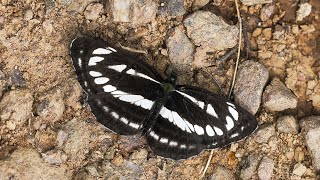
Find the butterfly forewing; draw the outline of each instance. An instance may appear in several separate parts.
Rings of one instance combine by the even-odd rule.
[[[74,66],[80,83],[82,87],[86,92],[88,96],[88,102],[98,121],[111,130],[120,134],[125,135],[136,134],[140,132],[144,119],[149,112],[153,104],[158,98],[162,96],[162,90],[160,82],[162,78],[152,67],[141,61],[137,62],[137,58],[121,51],[110,46],[102,40],[94,40],[90,38],[76,38],[71,45],[71,54]]]

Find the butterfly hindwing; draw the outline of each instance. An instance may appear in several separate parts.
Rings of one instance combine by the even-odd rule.
[[[88,96],[88,102],[92,110],[98,121],[111,130],[122,135],[129,135],[139,133],[144,120],[152,106],[159,96],[162,96],[162,90],[160,82],[162,78],[152,67],[123,51],[111,47],[105,42],[99,39],[83,38],[76,38],[71,45],[71,54],[73,62],[80,84]]]
[[[204,149],[212,149],[222,147],[239,140],[242,139],[253,132],[257,126],[257,122],[251,114],[239,106],[228,100],[227,98],[199,88],[188,86],[176,86],[176,89],[168,96],[170,96],[160,112],[157,121],[147,135],[147,139],[152,148],[157,154],[174,159],[184,159],[197,154]]]

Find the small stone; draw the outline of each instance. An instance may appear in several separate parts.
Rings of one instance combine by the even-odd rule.
[[[65,162],[66,162],[67,158],[66,154],[62,151],[61,150],[55,151],[57,150],[53,150],[49,151],[45,153],[41,153],[42,156],[44,160],[45,161],[50,164],[53,165],[59,165]]]
[[[4,95],[0,103],[0,121],[4,121],[9,120],[7,121],[12,121],[12,124],[19,125],[21,125],[27,121],[27,119],[31,117],[32,113],[32,108],[33,102],[34,100],[32,95],[29,90],[12,90],[5,94]]]
[[[198,10],[208,4],[210,0],[194,0],[192,6],[192,8],[194,11]]]
[[[272,5],[265,5],[265,6],[261,8],[260,13],[260,18],[262,21],[266,21],[270,19],[274,12],[275,8],[275,6],[271,4]]]
[[[131,161],[137,164],[141,164],[147,160],[148,151],[145,149],[141,149],[137,151],[135,151],[131,154],[130,159]]]
[[[164,16],[183,16],[186,12],[186,10],[184,6],[184,0],[164,0],[164,1],[161,7],[159,7],[159,15]]]
[[[6,127],[10,130],[15,130],[16,126],[16,124],[15,123],[11,121],[7,121]]]
[[[308,3],[303,3],[299,5],[299,9],[297,11],[297,15],[296,20],[298,21],[302,21],[305,17],[309,16],[312,10],[312,6]]]
[[[236,179],[234,173],[228,169],[222,166],[216,166],[214,169],[212,174],[214,174],[208,179],[215,180],[234,180]]]
[[[68,133],[64,132],[66,131],[60,130],[59,130],[57,134],[57,136],[56,143],[58,147],[60,147],[64,144],[68,137]]]
[[[64,101],[63,98],[63,94],[59,88],[57,88],[45,93],[41,96],[39,98],[40,103],[38,103],[36,107],[36,114],[43,118],[52,121],[50,122],[54,122],[62,118],[63,113],[65,109]]]
[[[11,80],[11,81],[14,87],[15,86],[19,86],[17,87],[21,86],[24,86],[26,83],[23,77],[22,78],[22,73],[19,69],[15,68],[12,73]]]
[[[195,45],[200,46],[205,46],[215,50],[222,50],[236,46],[238,42],[238,35],[239,31],[237,26],[231,26],[226,23],[219,17],[212,13],[208,11],[196,11],[184,19],[183,23],[187,30],[187,35],[192,40]]]
[[[269,86],[266,87],[266,89],[263,94],[263,105],[267,110],[272,111],[282,111],[288,109],[292,109],[296,108],[297,104],[297,98],[278,78],[274,78]]]
[[[272,36],[272,29],[270,28],[266,28],[262,30],[262,34],[263,34],[266,40],[271,40]]]
[[[273,173],[274,164],[273,160],[268,157],[264,157],[260,162],[260,164],[258,168],[258,175],[260,179],[261,180],[268,180],[272,179]]]
[[[310,154],[312,161],[313,167],[316,171],[320,171],[320,125],[320,116],[313,116],[305,118],[304,118],[300,120],[300,128],[301,126],[303,137],[304,135],[306,145],[310,153]]]
[[[251,6],[257,4],[259,4],[272,3],[272,0],[241,0],[241,1],[244,5]]]
[[[176,68],[179,72],[184,71],[188,71],[191,64],[193,60],[194,46],[189,39],[183,32],[179,27],[173,29],[167,34],[169,34],[168,38],[166,41],[170,61],[174,64],[174,68]]]
[[[277,123],[277,131],[281,133],[286,133],[297,134],[299,129],[299,126],[297,121],[294,116],[289,115],[287,116],[282,116],[278,118]]]
[[[267,69],[261,64],[257,62],[253,61],[246,61],[244,62],[243,62],[239,69],[238,75],[235,83],[234,94],[235,98],[235,102],[239,104],[239,105],[247,110],[252,114],[254,114],[258,111],[261,101],[261,97],[263,89],[269,77],[269,74]]]
[[[96,177],[100,177],[101,175],[99,173],[97,169],[98,168],[92,165],[88,165],[90,166],[86,166],[85,169],[88,173],[89,172],[90,175]]]
[[[115,147],[112,147],[108,148],[104,155],[104,159],[109,160],[113,159],[116,151]]]
[[[120,155],[118,156],[116,156],[112,161],[114,165],[118,167],[122,165],[124,160],[122,156]]]
[[[244,180],[250,180],[251,178],[254,174],[257,168],[259,162],[261,158],[260,158],[258,154],[254,153],[252,154],[251,154],[240,162],[240,178]]]
[[[307,169],[303,164],[299,163],[297,163],[294,167],[293,174],[298,175],[296,176],[301,176],[305,173]]]
[[[262,29],[261,28],[257,28],[253,31],[252,35],[253,37],[257,37],[262,33]]]
[[[56,133],[50,129],[48,129],[44,131],[38,130],[35,136],[35,137],[37,145],[41,152],[46,152],[54,148],[56,143]]]
[[[24,19],[27,21],[32,19],[33,17],[33,11],[29,9],[30,10],[26,10],[24,14]]]
[[[89,20],[95,20],[99,18],[100,14],[101,14],[103,9],[103,5],[99,3],[92,3],[88,5],[85,10],[84,13],[85,18]]]
[[[255,138],[256,142],[261,143],[267,143],[270,138],[271,137],[275,135],[275,129],[273,125],[271,124],[268,125],[260,126],[256,133],[255,134]]]

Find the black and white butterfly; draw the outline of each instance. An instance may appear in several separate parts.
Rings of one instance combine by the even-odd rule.
[[[203,89],[191,86],[175,84],[176,77],[172,76],[167,79],[163,79],[157,71],[151,66],[120,49],[116,49],[110,46],[104,41],[100,39],[94,39],[86,37],[82,37],[73,40],[70,46],[72,59],[80,84],[88,96],[88,102],[93,113],[99,122],[109,129],[121,135],[132,135],[140,133],[145,136],[150,147],[156,154],[167,158],[178,159],[184,159],[198,154],[204,149],[212,149],[222,147],[236,141],[242,139],[250,134],[256,129],[258,124],[254,116],[239,106],[235,104],[226,98]]]

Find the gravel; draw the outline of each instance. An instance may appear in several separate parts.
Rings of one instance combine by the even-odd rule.
[[[260,180],[271,180],[273,175],[274,162],[273,161],[270,157],[263,157],[263,158],[260,162],[258,169],[258,176]]]
[[[261,143],[267,143],[270,138],[276,134],[275,131],[275,129],[273,125],[271,124],[267,124],[265,125],[261,125],[258,130],[257,130],[255,134],[255,138],[256,142]]]

